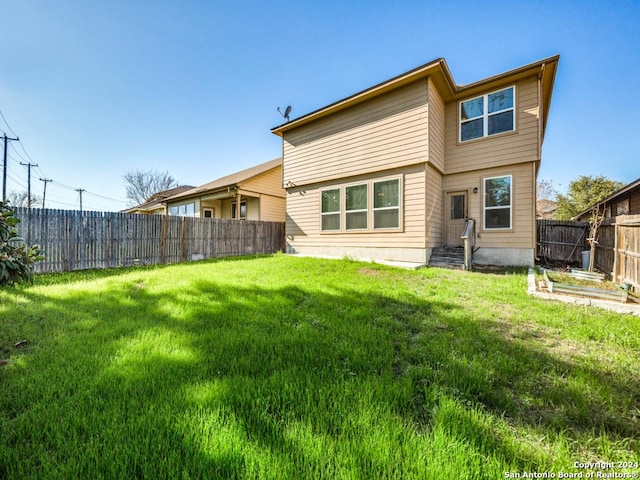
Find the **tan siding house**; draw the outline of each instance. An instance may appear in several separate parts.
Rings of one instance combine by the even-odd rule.
[[[273,221],[280,222],[285,221],[285,191],[282,186],[282,160],[278,158],[221,178],[168,198],[164,201],[168,214],[173,215],[249,220]]]
[[[283,141],[283,182],[287,192],[286,201],[288,252],[427,263],[434,248],[461,245],[460,235],[468,218],[475,220],[475,261],[479,263],[519,265],[531,265],[534,261],[536,240],[535,215],[536,180],[553,85],[559,57],[555,56],[466,86],[456,85],[443,58],[439,59],[411,71],[272,129]]]

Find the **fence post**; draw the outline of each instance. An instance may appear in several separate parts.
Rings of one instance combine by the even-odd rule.
[[[187,216],[182,218],[181,227],[180,250],[182,260],[185,261],[187,260],[186,236],[186,232],[188,224],[188,220]]]

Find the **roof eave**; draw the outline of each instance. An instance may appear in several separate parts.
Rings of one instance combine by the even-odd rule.
[[[485,89],[491,85],[517,80],[534,74],[543,75],[546,65],[551,65],[551,74],[550,87],[552,91],[559,54],[524,66],[465,85],[456,85],[452,75],[444,58],[440,58],[362,91],[271,129],[272,133],[281,136],[288,131],[329,115],[416,80],[436,73],[440,73],[449,90],[445,93],[446,101],[470,95],[477,91]],[[550,90],[545,105],[544,112],[546,116],[550,102]]]
[[[285,123],[271,129],[272,133],[281,136],[287,131],[357,104],[388,91],[394,89],[423,77],[427,76],[439,68],[452,91],[455,89],[455,84],[443,57],[430,62],[397,76],[359,92]]]

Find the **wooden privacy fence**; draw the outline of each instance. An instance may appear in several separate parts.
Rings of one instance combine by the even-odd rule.
[[[16,208],[16,214],[21,221],[18,225],[19,234],[29,245],[38,244],[45,253],[46,259],[36,264],[35,269],[37,273],[137,265],[162,264],[217,257],[273,253],[284,250],[285,224],[280,222],[245,221],[204,218],[193,218],[157,215],[141,215],[105,212],[85,212],[62,210]]]
[[[605,220],[598,230],[598,243],[596,247],[595,266],[600,270],[611,275],[613,281],[620,284],[626,283],[633,286],[636,291],[640,291],[640,215],[625,215]]]
[[[537,256],[543,260],[564,263],[573,264],[581,262],[581,252],[589,249],[587,241],[589,229],[589,223],[585,222],[564,221],[552,220],[537,220]]]

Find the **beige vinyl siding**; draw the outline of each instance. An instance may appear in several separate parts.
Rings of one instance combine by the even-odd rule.
[[[280,197],[276,197],[268,195],[262,195],[260,198],[260,220],[265,221],[281,222],[285,221],[286,216],[285,213],[285,199]]]
[[[433,168],[427,166],[425,178],[425,214],[426,246],[430,248],[436,248],[442,245],[442,230],[443,226],[442,207],[442,175]]]
[[[316,184],[302,188],[291,188],[287,197],[287,234],[290,246],[296,249],[306,246],[370,247],[425,248],[425,174],[424,165],[401,170],[380,172],[376,174],[341,180],[335,183]],[[402,191],[401,212],[403,216],[401,231],[384,231],[320,233],[320,193],[323,189],[342,187],[347,184],[387,179],[401,177]]]
[[[429,113],[428,137],[429,155],[429,160],[437,170],[444,173],[445,167],[445,106],[443,100],[431,79],[430,78],[428,83]]]
[[[255,176],[239,184],[240,189],[250,192],[257,192],[274,196],[285,197],[285,191],[282,186],[282,166],[277,167]]]
[[[496,168],[450,175],[446,175],[443,180],[443,192],[467,191],[468,199],[468,216],[476,221],[476,232],[480,234],[476,241],[476,247],[499,248],[535,248],[535,238],[536,228],[534,208],[535,198],[535,183],[533,163],[525,163],[506,167]],[[483,178],[512,175],[512,228],[508,230],[494,231],[484,229],[483,222]],[[473,193],[473,189],[478,187],[478,193]]]
[[[284,184],[303,185],[374,172],[427,161],[428,151],[427,79],[423,79],[328,117],[286,133],[284,137]]]
[[[538,83],[536,76],[515,83],[516,95],[516,131],[464,142],[459,142],[459,104],[461,99],[447,103],[445,110],[446,118],[445,147],[445,173],[449,174],[495,167],[517,163],[539,161]],[[514,84],[507,84],[499,88],[505,88]]]

